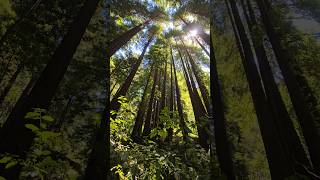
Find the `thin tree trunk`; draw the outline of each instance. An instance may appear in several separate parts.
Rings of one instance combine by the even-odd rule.
[[[174,96],[173,81],[173,66],[172,68],[173,64],[171,62],[170,65],[170,95],[168,101],[170,113],[171,113],[170,116],[171,120],[173,118],[173,114],[172,113],[174,112],[173,105],[174,101],[174,97],[172,96]],[[173,129],[171,128],[169,128],[168,131],[167,141],[172,141],[173,135]]]
[[[261,13],[261,17],[267,34],[270,42],[271,42],[275,55],[283,76],[294,108],[300,124],[306,143],[314,169],[318,172],[320,172],[320,144],[318,141],[320,138],[320,132],[316,125],[316,119],[317,117],[312,115],[312,112],[317,112],[317,106],[316,99],[313,94],[308,84],[302,75],[294,73],[290,67],[289,62],[293,62],[289,57],[288,53],[282,46],[279,37],[279,35],[274,28],[273,24],[271,23],[272,19],[271,19],[269,14],[272,9],[265,7],[270,5],[264,4],[263,1],[256,1],[259,9]]]
[[[151,75],[153,71],[153,67],[151,67],[147,82],[144,88],[144,90],[141,101],[140,101],[138,110],[137,115],[135,119],[135,122],[133,130],[131,136],[134,141],[135,139],[135,138],[140,136],[141,134],[143,122],[143,118],[145,113],[145,106],[146,104],[145,99],[147,95],[147,92]]]
[[[120,108],[121,104],[118,102],[118,98],[126,95],[128,90],[139,67],[143,59],[147,49],[153,38],[153,36],[151,36],[148,41],[145,45],[143,50],[138,60],[134,65],[125,81],[114,96],[110,103],[110,111],[115,111],[117,112]],[[114,120],[116,118],[117,114],[118,113],[116,113],[111,116]]]
[[[187,131],[185,122],[184,118],[183,109],[181,101],[181,96],[180,89],[178,85],[178,83],[176,69],[175,63],[172,51],[172,48],[171,50],[172,60],[172,64],[174,72],[174,76],[175,86],[176,96],[177,108],[178,110],[180,123],[179,124],[182,131],[183,137],[183,138],[186,142],[188,136],[188,132]]]
[[[235,0],[229,0],[225,0],[231,21],[232,19],[231,11],[232,12],[233,16],[235,25],[238,31],[234,33],[236,37],[239,32],[239,39],[240,39],[245,57],[245,61],[243,63],[247,78],[258,120],[262,137],[265,147],[267,157],[272,178],[277,179],[282,179],[291,175],[292,175],[293,171],[292,165],[289,163],[285,153],[281,144],[279,140],[279,135],[275,127],[274,122],[274,118],[270,112],[268,105],[257,69],[255,64],[253,55],[248,37],[246,36],[245,29],[242,23],[236,4]],[[231,10],[229,9],[228,1],[229,1],[231,6]]]
[[[293,155],[292,163],[302,164],[308,167],[312,167],[303,148],[302,144],[296,131],[294,127],[291,119],[287,111],[276,83],[275,82],[271,68],[269,64],[267,54],[264,48],[262,39],[258,39],[255,37],[254,26],[258,26],[252,7],[248,4],[249,11],[250,17],[248,14],[244,4],[243,0],[241,1],[245,17],[248,23],[255,51],[258,59],[258,63],[267,98],[270,103],[270,107],[272,108],[276,118],[276,123],[279,132],[282,137],[283,143],[287,149],[288,153],[288,156]]]
[[[194,61],[194,60],[189,52],[186,47],[181,37],[180,38],[180,39],[187,54],[189,58],[189,61],[191,65],[191,67],[196,79],[199,86],[200,91],[208,113],[210,105],[209,98],[209,94],[207,89],[204,84],[202,79],[199,74],[200,69]]]
[[[107,50],[108,57],[110,57],[118,50],[124,45],[134,36],[139,32],[147,25],[148,25],[151,20],[151,19],[127,31],[109,43]]]
[[[196,41],[207,55],[210,57],[210,53],[209,52],[204,46],[197,38],[198,37],[194,37],[194,38]]]
[[[3,127],[0,141],[0,153],[7,153],[19,155],[23,159],[33,142],[34,134],[30,129],[25,128],[25,123],[32,123],[31,120],[25,120],[26,113],[32,111],[32,108],[38,108],[47,109],[51,100],[55,93],[58,86],[64,75],[76,49],[79,44],[89,22],[97,7],[99,0],[87,0],[74,21],[69,31],[55,52],[52,58],[33,87],[30,93],[23,103],[23,105],[19,107],[15,107],[12,111]],[[9,170],[4,176],[8,179],[16,179],[18,176],[22,166],[17,165]],[[33,123],[38,124],[38,121]]]
[[[151,130],[151,124],[152,112],[154,99],[156,88],[158,77],[158,68],[156,67],[153,80],[153,85],[151,91],[150,97],[149,99],[148,108],[146,116],[145,121],[143,132],[143,136],[146,136],[150,134]]]
[[[154,119],[154,123],[153,128],[154,128],[158,127],[160,123],[158,122],[160,122],[159,115],[160,117],[160,112],[162,108],[162,97],[158,97],[160,98],[157,100],[156,106]],[[158,81],[158,91],[161,92],[163,81],[161,81],[161,78],[164,73],[164,69],[161,69],[160,71],[160,75]]]
[[[226,176],[230,180],[234,180],[236,179],[235,175],[230,146],[230,141],[228,140],[226,126],[226,119],[224,113],[224,104],[222,100],[222,94],[217,68],[215,53],[212,40],[214,39],[211,37],[210,50],[210,75],[211,95],[211,99],[212,107],[211,105],[212,112],[210,113],[213,117],[212,118],[214,130],[214,135],[216,147],[217,156],[221,170]],[[211,146],[211,155],[213,151],[213,149]]]
[[[8,83],[0,94],[0,105],[2,104],[5,98],[8,94],[13,85],[17,78],[23,68],[23,65],[19,65],[17,69],[11,77]]]
[[[197,127],[199,139],[199,143],[203,148],[208,149],[207,136],[205,130],[201,124],[203,122],[201,121],[204,115],[204,113],[199,103],[196,98],[195,93],[193,88],[191,82],[191,78],[192,78],[188,73],[184,63],[182,55],[179,49],[178,48],[178,53],[179,53],[182,65],[185,78],[189,94],[194,112],[195,119]]]

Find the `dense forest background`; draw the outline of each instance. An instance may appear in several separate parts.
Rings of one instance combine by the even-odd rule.
[[[320,82],[320,46],[319,42],[320,24],[320,1],[316,0],[256,0],[104,0],[57,0],[53,1],[33,0],[0,0],[0,179],[203,179],[316,179],[320,177]]]

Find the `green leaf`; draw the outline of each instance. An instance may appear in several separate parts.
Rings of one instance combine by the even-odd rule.
[[[25,127],[33,131],[34,132],[40,131],[38,130],[40,129],[36,126],[32,124],[26,124]]]
[[[158,131],[160,132],[158,133],[160,137],[165,138],[166,138],[167,134],[167,131],[163,130],[160,130],[162,131]]]
[[[48,122],[52,122],[55,120],[50,116],[46,115],[42,117],[43,120]]]
[[[0,163],[3,164],[7,163],[13,158],[9,156],[7,156],[3,157],[1,160],[0,158]]]
[[[25,117],[27,119],[40,119],[40,113],[36,112],[28,112]]]
[[[8,169],[16,165],[17,163],[18,165],[18,161],[14,160],[15,161],[12,161],[5,166],[5,169]]]
[[[0,180],[6,180],[4,177],[0,176]]]

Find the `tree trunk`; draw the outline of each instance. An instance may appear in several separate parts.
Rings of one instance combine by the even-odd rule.
[[[189,52],[186,47],[181,37],[180,38],[180,39],[187,54],[189,58],[189,61],[191,65],[191,67],[196,79],[199,86],[200,91],[202,96],[202,98],[205,104],[207,112],[209,111],[210,104],[209,99],[209,95],[208,91],[203,82],[202,79],[199,74],[200,69],[194,61],[194,60]]]
[[[239,38],[241,42],[243,48],[243,52],[245,57],[243,64],[251,93],[259,124],[262,137],[265,147],[267,157],[272,178],[277,179],[283,179],[293,174],[293,169],[291,164],[289,163],[280,141],[279,140],[279,135],[275,128],[274,119],[268,106],[257,68],[255,64],[253,54],[248,37],[246,36],[245,29],[242,23],[236,4],[235,0],[225,0],[226,4],[229,14],[231,21],[232,19],[231,11],[233,15],[234,22],[239,34]],[[231,8],[229,8],[228,1],[230,2]],[[237,36],[237,32],[235,30],[234,34]]]
[[[180,123],[179,124],[182,131],[183,137],[183,138],[186,142],[188,135],[187,129],[184,118],[183,109],[181,101],[181,95],[180,90],[178,84],[176,69],[175,63],[172,51],[172,48],[171,50],[172,60],[172,64],[174,72],[174,76],[176,96],[177,109],[178,109]]]
[[[23,69],[23,66],[21,65],[19,65],[17,69],[11,77],[8,83],[0,94],[0,105],[2,104],[5,98],[8,94],[13,85],[22,69]]]
[[[135,75],[138,70],[143,59],[147,49],[153,38],[153,36],[151,36],[148,41],[145,45],[143,50],[139,58],[132,68],[128,76],[123,84],[116,93],[113,97],[110,103],[110,111],[115,111],[117,112],[120,108],[121,104],[118,102],[118,98],[122,96],[125,96],[127,93]],[[111,116],[114,120],[115,119],[117,115],[116,113]]]
[[[191,75],[189,75],[185,66],[182,55],[179,49],[178,48],[178,53],[179,53],[183,69],[184,75],[186,82],[193,109],[196,123],[198,132],[199,139],[199,143],[203,148],[208,149],[208,144],[207,142],[208,138],[204,128],[202,124],[201,125],[204,115],[205,115],[204,110],[200,105],[196,98],[197,98],[195,94],[196,93],[193,88],[194,88],[192,84],[191,83]]]
[[[110,57],[118,50],[124,45],[134,36],[139,32],[147,25],[148,25],[151,20],[151,19],[127,31],[112,41],[108,44],[107,53],[108,57]]]
[[[289,58],[288,52],[282,47],[279,35],[274,28],[273,24],[271,22],[272,20],[269,14],[271,9],[266,7],[266,5],[261,1],[256,1],[259,9],[261,13],[261,17],[267,34],[270,42],[271,42],[275,55],[283,76],[294,108],[300,124],[306,143],[314,169],[318,172],[320,172],[320,144],[318,141],[320,138],[320,132],[316,125],[316,118],[318,117],[312,115],[312,112],[317,112],[317,106],[316,99],[313,94],[308,84],[302,75],[294,73],[290,67],[289,63],[294,61]]]
[[[160,113],[162,108],[162,97],[159,97],[159,99],[157,99],[156,108],[155,110],[154,123],[152,127],[155,128],[159,126],[160,119],[159,118]],[[164,82],[165,81],[161,81],[161,78],[164,73],[164,71],[162,68],[160,71],[160,75],[158,81],[158,91],[161,92],[162,86],[161,86]]]
[[[79,14],[75,19],[69,31],[55,52],[52,58],[43,71],[40,77],[35,84],[30,93],[23,103],[19,108],[15,106],[8,118],[2,129],[0,144],[0,153],[8,153],[20,155],[20,158],[24,158],[27,152],[31,146],[34,138],[34,133],[29,129],[25,128],[25,123],[32,123],[30,119],[26,121],[24,117],[26,113],[32,111],[32,108],[38,108],[47,109],[53,96],[57,89],[59,84],[63,77],[76,49],[79,44],[89,22],[97,7],[99,0],[87,0],[81,10]],[[8,179],[15,179],[18,177],[21,167],[18,165],[10,169],[4,177]],[[33,123],[38,124],[38,121]]]
[[[105,82],[106,95],[104,105],[105,103],[105,107],[102,113],[102,117],[101,119],[100,126],[96,134],[94,144],[90,155],[88,161],[87,166],[85,170],[85,174],[84,179],[87,180],[91,180],[93,176],[97,180],[101,180],[110,179],[110,121],[110,113],[109,109],[110,105],[110,91],[109,93],[110,85],[110,79],[107,79],[111,76],[107,76],[106,83]],[[105,11],[106,19],[105,23],[106,27],[106,33],[109,33],[110,19],[110,0],[105,0]],[[106,62],[105,66],[106,74],[109,75],[110,73],[110,57],[106,56]]]
[[[151,124],[152,112],[154,99],[156,88],[158,77],[158,69],[156,66],[155,69],[156,67],[153,80],[153,85],[151,91],[150,97],[149,99],[148,108],[146,116],[145,121],[143,132],[143,136],[146,136],[150,134],[151,130]]]
[[[170,66],[170,90],[169,105],[169,109],[171,113],[175,112],[174,111],[173,105],[174,101],[174,94],[173,77],[173,65],[171,61]],[[173,129],[171,128],[168,129],[168,134],[167,141],[172,141],[173,135]],[[173,118],[173,114],[171,114],[170,115],[171,120]],[[172,52],[171,53],[172,55]]]
[[[146,104],[145,99],[147,95],[147,92],[151,75],[153,71],[153,67],[151,67],[147,82],[144,88],[144,92],[143,93],[142,98],[139,104],[139,107],[136,118],[135,117],[135,122],[133,130],[131,136],[133,140],[137,137],[139,137],[141,134],[143,122],[143,118],[145,113],[145,106]]]
[[[197,38],[198,37],[194,37],[194,38],[196,41],[207,55],[210,57],[210,53],[209,52],[204,46]]]
[[[214,130],[214,136],[215,140],[217,157],[222,171],[226,176],[230,180],[235,180],[234,166],[233,165],[232,156],[230,146],[230,141],[228,140],[226,126],[226,121],[224,113],[224,105],[222,99],[222,95],[217,68],[215,53],[213,45],[213,38],[211,38],[210,49],[210,75],[211,95],[211,99],[212,107],[211,105],[212,112],[210,113],[213,117],[212,118]],[[213,148],[211,146],[211,153],[213,152]]]
[[[255,33],[253,28],[258,25],[255,17],[253,9],[249,1],[247,4],[249,11],[249,16],[244,4],[243,0],[242,1],[242,5],[246,20],[247,20],[253,43],[253,44],[257,57],[262,80],[265,88],[265,93],[276,118],[276,123],[279,132],[282,137],[282,142],[288,153],[288,159],[291,159],[293,164],[294,163],[302,164],[308,167],[311,167],[309,161],[301,143],[298,135],[295,129],[291,119],[288,113],[274,78],[273,73],[269,64],[267,54],[264,48],[263,41],[262,39],[257,39],[257,37],[254,37]]]

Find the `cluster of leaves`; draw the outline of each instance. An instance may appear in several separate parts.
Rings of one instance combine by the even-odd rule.
[[[115,120],[112,119],[110,124],[111,134],[111,161],[113,176],[116,176],[121,179],[192,179],[209,179],[210,169],[210,156],[200,146],[193,142],[186,143],[174,142],[160,145],[150,140],[147,141],[144,145],[133,143],[130,138],[134,117],[132,114],[133,109],[133,104],[129,102],[126,98],[122,97],[118,99],[121,104],[121,110],[119,111]],[[164,108],[160,116],[160,124],[161,122],[164,128],[155,130],[150,134],[158,135],[164,139],[167,135],[166,129],[171,128],[178,129],[178,117],[176,112],[169,111],[168,108]],[[219,172],[217,165],[216,172]]]

